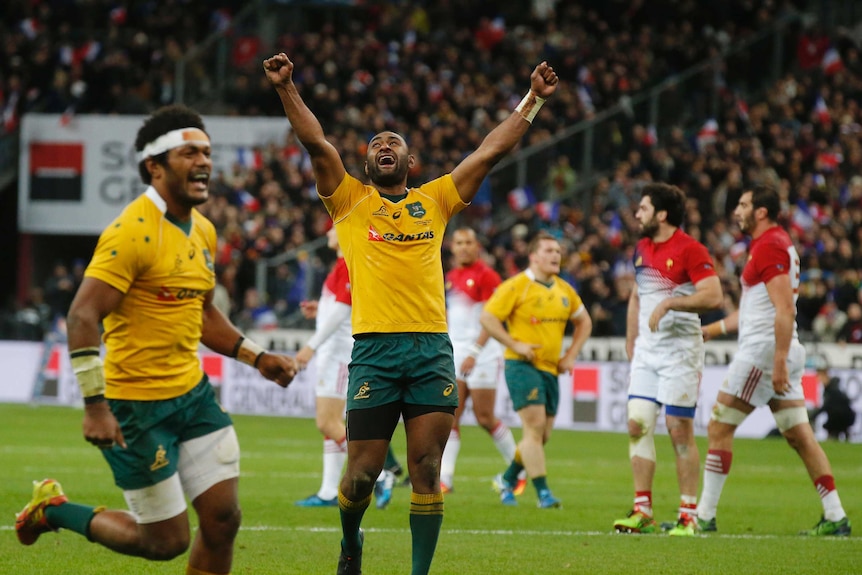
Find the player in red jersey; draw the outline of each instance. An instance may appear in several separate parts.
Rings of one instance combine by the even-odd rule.
[[[739,309],[724,320],[703,327],[706,338],[738,329],[739,348],[729,367],[728,374],[719,391],[708,430],[708,452],[704,469],[704,485],[698,512],[700,527],[705,531],[716,531],[716,514],[718,502],[731,465],[733,436],[737,428],[756,407],[768,405],[780,430],[789,444],[799,454],[821,498],[824,514],[817,526],[801,534],[816,536],[850,536],[851,526],[838,495],[829,460],[814,436],[806,410],[801,382],[805,363],[805,349],[798,340],[796,321],[796,303],[800,278],[800,260],[790,237],[777,222],[780,206],[779,194],[769,186],[758,186],[742,194],[734,214],[742,231],[750,235],[749,258],[741,275],[742,293]]]
[[[447,274],[445,279],[449,336],[452,341],[459,397],[459,405],[455,413],[455,421],[442,457],[441,470],[441,487],[445,493],[452,489],[456,463],[460,446],[460,419],[468,397],[472,397],[472,408],[477,421],[491,436],[496,447],[507,463],[514,459],[516,446],[512,432],[495,414],[496,391],[502,371],[503,358],[502,347],[481,328],[480,317],[484,305],[501,281],[500,276],[480,258],[481,246],[473,229],[464,227],[455,231],[452,236],[451,249],[455,266]]]
[[[680,229],[684,219],[685,195],[679,188],[665,184],[650,184],[644,187],[636,216],[640,222],[642,237],[635,249],[636,284],[629,301],[626,348],[631,364],[628,404],[629,453],[633,472],[635,493],[633,508],[627,517],[616,521],[614,527],[618,532],[645,533],[656,530],[652,506],[652,487],[656,464],[654,434],[658,414],[664,405],[667,428],[674,448],[681,500],[677,524],[670,528],[670,535],[692,535],[697,528],[696,511],[699,459],[693,423],[704,361],[704,351],[699,312],[719,308],[723,298],[720,282],[706,248]]]

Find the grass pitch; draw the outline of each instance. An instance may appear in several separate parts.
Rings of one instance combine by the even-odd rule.
[[[505,468],[490,439],[477,427],[464,428],[454,493],[447,495],[445,517],[432,572],[438,575],[501,574],[505,575],[634,573],[663,574],[852,574],[862,570],[862,445],[826,443],[843,504],[858,532],[854,537],[813,539],[796,536],[800,529],[812,527],[822,514],[819,499],[799,459],[782,440],[736,440],[732,473],[726,484],[718,516],[719,533],[693,538],[673,539],[663,535],[620,535],[612,533],[611,524],[629,510],[633,491],[624,434],[556,431],[547,447],[550,486],[565,506],[560,510],[537,510],[534,490],[529,486],[516,508],[502,507],[490,486],[491,476]],[[70,532],[44,534],[32,548],[19,545],[13,531],[14,516],[29,498],[32,480],[53,477],[60,481],[72,501],[124,508],[123,498],[98,450],[83,441],[80,430],[81,411],[67,408],[0,404],[2,466],[0,470],[0,508],[7,519],[0,527],[0,573],[20,575],[67,574],[184,574],[185,557],[163,564],[117,555]],[[237,545],[233,574],[334,574],[341,540],[337,508],[310,509],[294,507],[293,502],[317,491],[321,462],[321,439],[311,419],[234,416],[242,450],[241,502],[244,514]],[[410,571],[409,488],[397,488],[387,510],[369,509],[362,524],[367,534],[362,571],[372,575],[406,574]],[[678,495],[669,438],[659,437],[654,503],[658,521],[675,520]],[[392,443],[404,463],[404,433],[400,426]],[[706,451],[705,438],[697,438],[702,461]]]

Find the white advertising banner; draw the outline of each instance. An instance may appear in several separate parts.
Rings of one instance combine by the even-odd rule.
[[[209,377],[223,406],[231,413],[313,418],[315,409],[314,389],[317,372],[314,359],[286,390],[264,379],[255,369],[202,348],[201,355],[202,367]],[[626,412],[629,366],[627,362],[584,362],[577,365],[573,373],[560,375],[560,402],[556,422],[556,428],[567,429],[627,432]],[[9,377],[0,379],[0,402],[44,402],[65,405],[81,405],[81,398],[69,361],[65,344],[49,344],[13,342],[0,342],[0,359]],[[707,366],[704,371],[695,422],[696,434],[704,435],[718,390],[727,370],[726,366]],[[830,373],[839,378],[859,417],[850,432],[854,441],[862,441],[862,374],[858,370],[835,368]],[[767,407],[754,411],[739,428],[738,437],[765,437],[776,425]],[[501,380],[497,395],[496,412],[510,427],[520,426],[517,415],[512,409],[505,383]],[[803,381],[807,408],[815,408],[822,403],[822,390],[813,370],[804,374]],[[462,421],[466,425],[476,425],[469,404]],[[816,426],[818,438],[825,438],[820,417]],[[663,417],[659,417],[658,431],[665,434]]]
[[[75,116],[69,123],[62,123],[60,115],[29,114],[24,116],[20,130],[19,187],[19,228],[23,233],[97,235],[121,212],[122,208],[146,189],[140,178],[133,142],[145,116]],[[221,171],[229,173],[235,163],[255,163],[255,149],[273,142],[282,143],[291,128],[286,118],[204,116],[204,123],[211,138],[214,175]]]

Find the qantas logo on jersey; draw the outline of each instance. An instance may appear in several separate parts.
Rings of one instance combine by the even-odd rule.
[[[400,242],[402,243],[435,239],[435,231],[430,231],[414,234],[402,234],[388,233],[382,234],[376,230],[371,226],[369,226],[368,236],[368,240],[378,242],[382,241],[391,242]]]
[[[381,241],[385,241],[382,235],[378,232],[371,226],[369,226],[368,235],[368,240],[377,242]]]
[[[157,292],[156,296],[159,301],[177,301],[196,298],[204,295],[207,292],[204,290],[198,290],[183,288],[176,290],[176,294],[172,293],[170,289],[162,285]]]

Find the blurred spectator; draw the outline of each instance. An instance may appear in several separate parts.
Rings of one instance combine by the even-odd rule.
[[[823,385],[822,402],[821,406],[811,414],[810,418],[813,422],[821,414],[826,414],[827,419],[823,426],[827,432],[829,439],[838,440],[842,438],[848,442],[850,438],[850,429],[856,420],[856,414],[846,393],[840,388],[840,379],[836,377],[830,377],[828,365],[822,364],[817,366],[817,379]]]
[[[52,327],[52,316],[50,306],[45,302],[43,289],[40,287],[33,287],[30,291],[30,295],[28,301],[16,312],[15,317],[18,326],[16,339],[36,341],[41,341],[46,333],[50,331]]]
[[[848,319],[848,315],[839,309],[833,299],[829,298],[824,304],[813,321],[812,327],[816,340],[820,342],[829,343],[835,342],[839,334],[842,330]]]
[[[74,278],[69,272],[65,263],[61,262],[57,262],[54,266],[52,275],[45,284],[45,299],[51,311],[51,317],[65,316],[74,297],[76,288]]]
[[[243,310],[236,315],[237,326],[245,331],[252,330],[265,330],[277,328],[277,318],[273,309],[266,303],[261,295],[256,288],[250,287],[245,290],[243,301]]]
[[[500,229],[500,216],[511,213],[499,204],[508,190],[487,189],[487,199],[464,212],[488,238],[490,262],[504,278],[524,268],[526,241],[541,228],[553,233],[568,248],[561,275],[580,288],[595,291],[591,307],[606,320],[600,329],[622,336],[625,327],[615,320],[625,290],[615,270],[630,263],[630,249],[638,234],[633,209],[643,184],[660,179],[679,186],[688,193],[686,230],[709,246],[724,285],[738,292],[737,275],[747,259],[747,246],[731,216],[742,189],[764,181],[777,186],[782,195],[784,218],[804,263],[797,314],[803,337],[813,332],[815,319],[830,297],[840,313],[858,301],[862,264],[862,138],[862,66],[856,39],[814,27],[788,33],[797,46],[787,56],[796,63],[757,98],[746,102],[736,89],[756,63],[741,62],[722,71],[712,143],[699,138],[707,107],[691,105],[703,96],[694,84],[662,98],[659,113],[679,118],[679,123],[657,131],[635,112],[596,132],[593,172],[606,174],[577,198],[579,157],[569,141],[530,169],[537,202],[551,199],[554,210],[539,213],[536,204],[514,211],[515,223]],[[514,92],[512,63],[548,59],[572,88],[538,115],[528,144],[547,139],[749,36],[791,5],[783,2],[704,3],[671,0],[567,3],[549,0],[497,4],[467,0],[457,6],[396,3],[356,7],[351,22],[286,29],[275,41],[307,72],[295,80],[301,89],[314,93],[316,110],[336,135],[349,172],[362,176],[367,127],[398,130],[424,150],[411,177],[424,180],[444,172],[482,139],[499,115],[508,113],[522,95]],[[243,4],[229,0],[182,4],[182,11],[121,0],[114,3],[12,3],[0,25],[0,109],[7,129],[15,129],[22,112],[131,113],[173,101],[176,60],[211,32],[231,30],[233,13]],[[308,156],[290,132],[282,142],[260,143],[260,166],[239,165],[211,180],[211,200],[200,207],[220,231],[216,263],[222,268],[221,281],[235,313],[247,312],[244,294],[257,283],[256,263],[324,235],[329,219],[316,197]],[[225,98],[214,110],[229,114],[281,114],[280,105],[254,65],[256,50],[272,48],[245,29],[232,31],[230,53],[236,61],[225,81]],[[315,257],[304,254],[270,270],[264,298],[279,322],[288,322],[316,279]],[[65,313],[71,296],[54,275],[44,286],[52,313]],[[213,87],[212,71],[201,65],[194,70],[201,86]],[[710,95],[718,78],[703,81]],[[453,74],[456,64],[470,73]]]
[[[847,317],[846,321],[837,335],[836,340],[841,343],[858,344],[862,344],[862,304],[858,303],[852,303],[848,306],[846,315]]]

